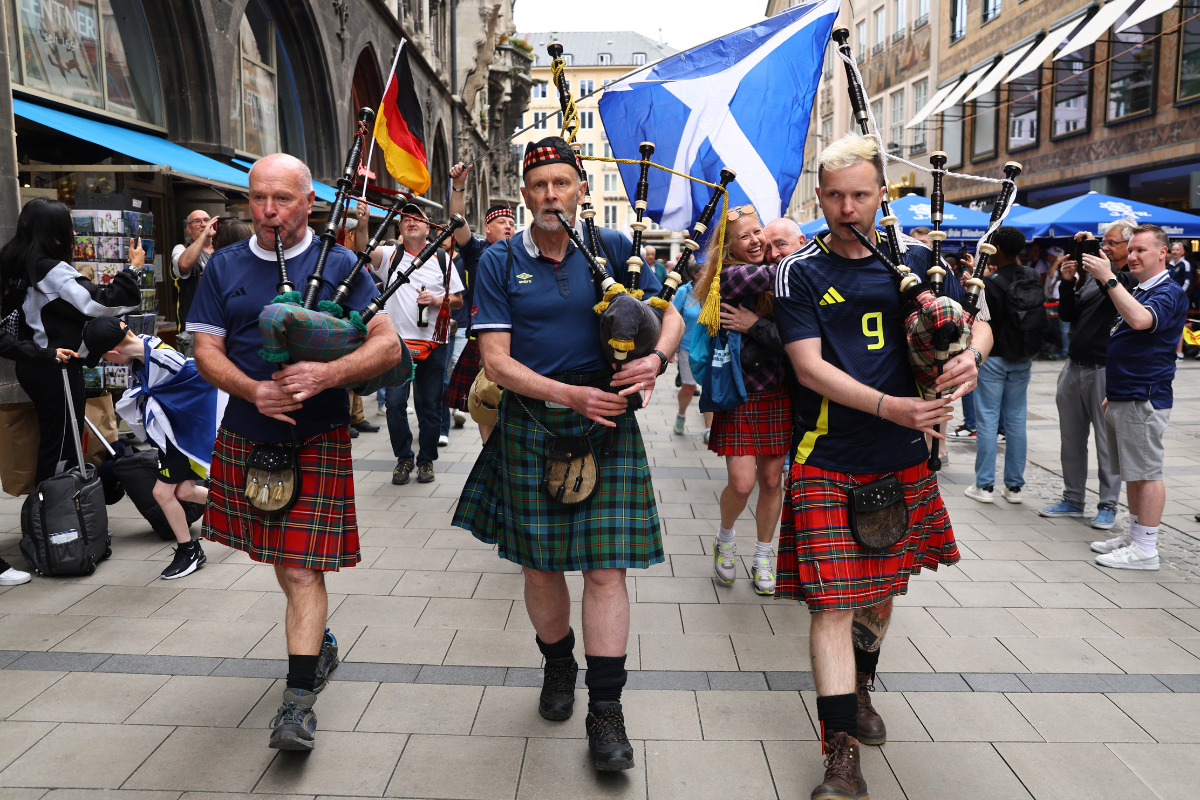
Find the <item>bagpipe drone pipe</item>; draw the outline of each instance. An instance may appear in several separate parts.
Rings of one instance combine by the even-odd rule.
[[[910,365],[922,397],[936,400],[957,387],[946,387],[939,391],[936,386],[948,360],[968,348],[971,342],[971,326],[978,315],[984,274],[989,256],[996,250],[989,240],[1008,211],[1015,196],[1015,182],[1023,167],[1014,161],[1006,164],[999,194],[994,204],[988,229],[978,246],[978,255],[961,304],[943,293],[946,271],[942,265],[941,243],[947,236],[941,229],[944,210],[943,182],[947,157],[944,152],[936,151],[930,157],[933,188],[931,195],[931,221],[933,228],[929,235],[933,253],[927,283],[912,274],[903,261],[904,246],[885,195],[882,208],[887,253],[854,225],[846,224],[856,237],[895,277],[900,295]],[[831,34],[846,68],[851,105],[863,135],[877,138],[882,159],[884,150],[881,137],[870,129],[873,123],[849,42],[849,29],[838,26]],[[940,469],[939,440],[933,436],[928,468],[933,471]],[[886,182],[886,163],[882,165]]]
[[[368,124],[374,119],[374,112],[368,107],[359,110],[359,123],[343,173],[337,184],[337,194],[322,234],[316,264],[306,283],[303,300],[289,279],[280,230],[276,229],[275,248],[280,280],[277,286],[278,295],[259,315],[259,328],[264,344],[259,354],[265,360],[276,363],[307,361],[329,362],[356,351],[366,339],[369,317],[356,311],[345,311],[344,304],[358,276],[363,273],[372,253],[383,239],[405,198],[398,197],[347,275],[340,281],[332,299],[318,301],[324,268],[344,219],[345,207],[351,197]],[[362,395],[370,395],[381,388],[402,386],[411,379],[413,367],[411,355],[405,346],[401,360],[380,374],[362,383],[343,387]]]

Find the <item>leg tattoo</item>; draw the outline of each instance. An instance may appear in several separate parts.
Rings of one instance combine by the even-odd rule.
[[[893,608],[893,602],[890,598],[876,606],[855,610],[852,631],[853,640],[855,648],[866,653],[878,652],[880,648],[888,627]]]

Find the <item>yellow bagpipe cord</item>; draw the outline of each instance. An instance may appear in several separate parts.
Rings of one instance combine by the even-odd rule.
[[[580,160],[595,161],[631,165],[640,165],[645,163],[652,167],[701,184],[722,191],[722,210],[718,230],[718,242],[717,261],[711,286],[698,317],[698,322],[705,324],[711,335],[716,335],[720,326],[720,279],[722,268],[728,206],[728,192],[721,185],[704,180],[649,161],[645,162],[639,159],[625,159],[610,157],[587,156],[579,155]],[[567,108],[574,108],[573,101]]]
[[[578,111],[574,99],[568,90],[566,110],[563,114],[562,137],[569,143],[574,142],[578,127]],[[554,85],[557,87],[565,69],[565,59],[559,58],[553,60],[551,66]]]

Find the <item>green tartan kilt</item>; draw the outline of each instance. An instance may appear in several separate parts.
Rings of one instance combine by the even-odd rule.
[[[611,568],[645,568],[665,560],[654,494],[646,454],[634,412],[630,409],[617,418],[615,430],[598,424],[590,435],[599,468],[598,488],[587,502],[567,506],[552,499],[541,487],[544,468],[544,447],[549,437],[533,423],[530,413],[547,429],[560,436],[583,436],[593,422],[570,409],[552,409],[537,401],[525,401],[529,414],[509,392],[500,404],[498,424],[473,467],[457,506],[452,524],[470,531],[480,541],[498,545],[499,556],[526,567],[554,572]],[[553,379],[573,385],[595,385],[598,379],[594,373],[567,373]],[[610,453],[604,453],[606,430]]]

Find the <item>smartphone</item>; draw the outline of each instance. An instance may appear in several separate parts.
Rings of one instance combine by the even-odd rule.
[[[1100,244],[1099,240],[1093,239],[1085,239],[1077,243],[1076,262],[1082,266],[1082,256],[1087,255],[1091,255],[1096,257],[1100,257]]]

